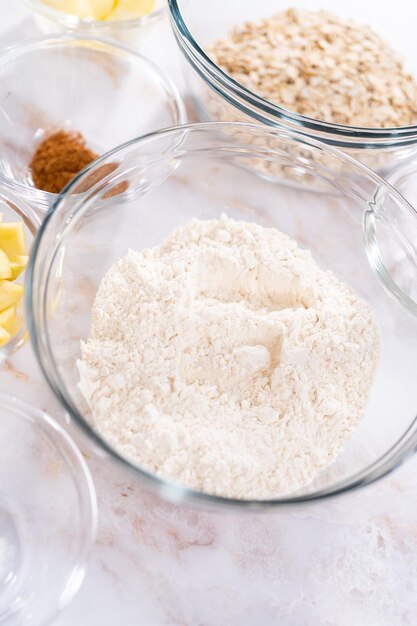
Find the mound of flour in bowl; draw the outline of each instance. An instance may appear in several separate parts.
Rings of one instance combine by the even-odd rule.
[[[207,221],[192,220],[173,232],[160,246],[138,252],[130,251],[113,265],[103,279],[94,302],[91,336],[81,347],[82,356],[79,362],[80,389],[91,409],[95,425],[112,446],[141,467],[160,476],[204,492],[236,498],[268,498],[288,494],[310,483],[320,471],[333,461],[362,418],[379,357],[379,334],[372,309],[331,273],[320,270],[308,252],[278,230],[223,217],[219,220]]]

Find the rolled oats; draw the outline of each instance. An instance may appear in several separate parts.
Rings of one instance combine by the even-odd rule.
[[[257,22],[248,22],[233,29],[226,38],[217,41],[208,51],[213,59],[227,74],[253,92],[274,103],[292,111],[318,120],[350,126],[380,128],[399,127],[417,124],[417,83],[411,75],[405,72],[402,62],[390,46],[367,26],[341,19],[325,11],[312,11],[289,9]]]

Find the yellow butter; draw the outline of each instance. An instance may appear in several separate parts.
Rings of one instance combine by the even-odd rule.
[[[10,278],[11,280],[15,280],[22,272],[26,267],[28,262],[29,257],[26,255],[14,255],[9,258],[10,268],[11,273]]]
[[[110,16],[110,20],[126,20],[152,13],[155,8],[155,0],[116,0],[116,5]]]
[[[23,322],[16,310],[16,306],[22,297],[24,292],[24,286],[13,282],[21,273],[25,268],[28,262],[28,257],[26,254],[26,242],[24,224],[22,221],[18,222],[8,222],[4,223],[0,213],[0,347],[8,342],[10,338],[22,328]]]
[[[9,332],[7,330],[0,326],[0,346],[2,346],[8,342],[11,336]]]
[[[0,327],[2,327],[10,333],[13,332],[16,325],[16,321],[17,317],[16,308],[12,306],[0,312]]]
[[[0,223],[0,249],[9,257],[16,255],[26,255],[26,239],[23,221],[18,222],[4,222]]]
[[[114,8],[117,0],[43,0],[45,4],[64,13],[81,18],[89,18],[97,20],[102,20],[106,19]]]
[[[23,294],[24,290],[23,286],[18,284],[13,283],[7,280],[0,280],[0,311],[2,311],[17,304],[17,303],[21,298]]]
[[[7,255],[4,251],[0,249],[0,279],[10,279],[12,275],[11,267],[10,264],[9,259]]]

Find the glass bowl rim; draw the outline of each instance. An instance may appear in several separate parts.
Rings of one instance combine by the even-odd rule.
[[[74,42],[90,42],[102,50],[104,45],[107,52],[113,56],[115,50],[129,57],[129,63],[135,62],[148,69],[153,81],[160,84],[174,104],[175,108],[175,118],[172,125],[179,125],[185,123],[187,116],[184,101],[174,82],[150,59],[137,51],[117,42],[104,38],[81,33],[55,33],[55,34],[33,37],[0,47],[0,64],[11,63],[18,59],[35,51],[58,48]],[[20,182],[1,173],[0,178],[1,185],[16,193],[24,194],[25,201],[34,203],[39,210],[47,211],[57,198],[59,194],[44,191]]]
[[[279,124],[279,120],[297,125],[308,130],[335,135],[334,145],[338,147],[349,147],[357,149],[365,148],[378,150],[390,146],[395,147],[415,144],[417,140],[417,125],[384,128],[352,126],[333,123],[300,114],[273,103],[247,88],[231,77],[216,64],[204,51],[195,39],[182,13],[179,5],[182,0],[168,0],[168,4],[173,30],[180,47],[193,67],[206,82],[212,86],[211,80],[215,85],[215,90],[232,105],[237,107],[249,116],[269,125]],[[262,117],[263,113],[275,116],[278,120],[274,122],[266,120]],[[353,139],[355,143],[343,141],[343,137]],[[376,143],[382,139],[391,141],[387,143]],[[245,105],[238,105],[239,98],[244,101]],[[253,110],[253,106],[260,112],[260,116]],[[357,139],[361,139],[363,143],[356,143]],[[322,141],[330,141],[326,138],[322,137]]]
[[[43,435],[47,437],[54,449],[61,454],[61,450],[69,450],[72,455],[70,463],[64,454],[66,471],[71,468],[71,482],[75,485],[78,496],[79,510],[83,519],[83,528],[77,528],[77,544],[78,548],[76,564],[72,566],[71,575],[71,588],[65,588],[64,595],[56,599],[54,610],[47,617],[48,623],[56,617],[70,602],[78,592],[85,575],[87,561],[97,534],[98,520],[98,510],[95,486],[88,465],[76,443],[67,431],[46,411],[38,408],[10,394],[0,392],[0,410],[7,411],[18,419],[23,420],[33,428],[40,429]],[[76,476],[72,474],[75,469]],[[14,617],[12,612],[9,617]]]
[[[34,12],[63,26],[74,30],[78,28],[88,30],[88,28],[100,29],[103,33],[111,29],[124,30],[131,30],[146,26],[162,18],[166,10],[164,6],[157,9],[148,14],[142,16],[129,19],[103,21],[105,20],[95,20],[91,18],[81,18],[55,9],[43,3],[42,0],[20,0],[23,4]]]
[[[151,486],[166,499],[175,503],[196,502],[211,507],[219,505],[242,510],[280,510],[291,505],[300,505],[329,499],[371,484],[389,474],[401,465],[417,451],[417,415],[399,439],[374,462],[345,479],[337,481],[330,486],[305,495],[266,499],[240,499],[214,495],[198,491],[158,476],[132,463],[108,443],[89,423],[78,410],[67,392],[67,387],[55,368],[55,372],[58,382],[49,374],[48,367],[55,364],[46,330],[46,348],[43,344],[34,313],[34,296],[35,266],[43,235],[52,217],[80,179],[107,160],[128,149],[159,137],[164,137],[178,133],[205,130],[221,130],[229,128],[252,132],[259,136],[259,125],[252,123],[222,122],[208,122],[206,123],[192,123],[155,131],[129,141],[108,152],[89,165],[73,179],[59,195],[44,219],[33,246],[27,274],[26,307],[32,345],[38,362],[49,386],[63,407],[86,436],[103,451],[132,474]],[[286,140],[293,140],[321,150],[353,167],[369,180],[378,185],[378,192],[383,189],[413,212],[417,220],[417,210],[391,185],[362,163],[338,149],[297,131],[281,127],[269,127],[263,126],[261,131]],[[187,150],[181,149],[181,155],[187,154]]]

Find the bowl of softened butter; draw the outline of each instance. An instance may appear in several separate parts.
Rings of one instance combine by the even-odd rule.
[[[117,40],[124,43],[134,44],[141,36],[146,34],[149,26],[160,20],[165,12],[163,0],[27,0],[23,0],[24,4],[32,11],[40,28],[47,34],[59,31],[76,32],[93,36],[98,36]]]
[[[24,300],[24,283],[31,245],[41,222],[37,214],[30,206],[9,190],[0,188],[0,364],[21,346],[27,337],[23,304]]]
[[[164,130],[133,140],[91,163],[60,195],[42,225],[31,258],[27,286],[27,307],[31,338],[46,379],[70,416],[126,476],[172,500],[253,508],[278,508],[319,500],[365,486],[392,471],[417,449],[417,388],[414,381],[417,364],[417,213],[400,193],[360,163],[332,148],[298,133],[255,125],[219,123],[190,125]],[[257,175],[254,166],[261,161],[301,181],[319,182],[320,192],[284,186]],[[119,165],[102,176],[103,168],[116,161]]]

